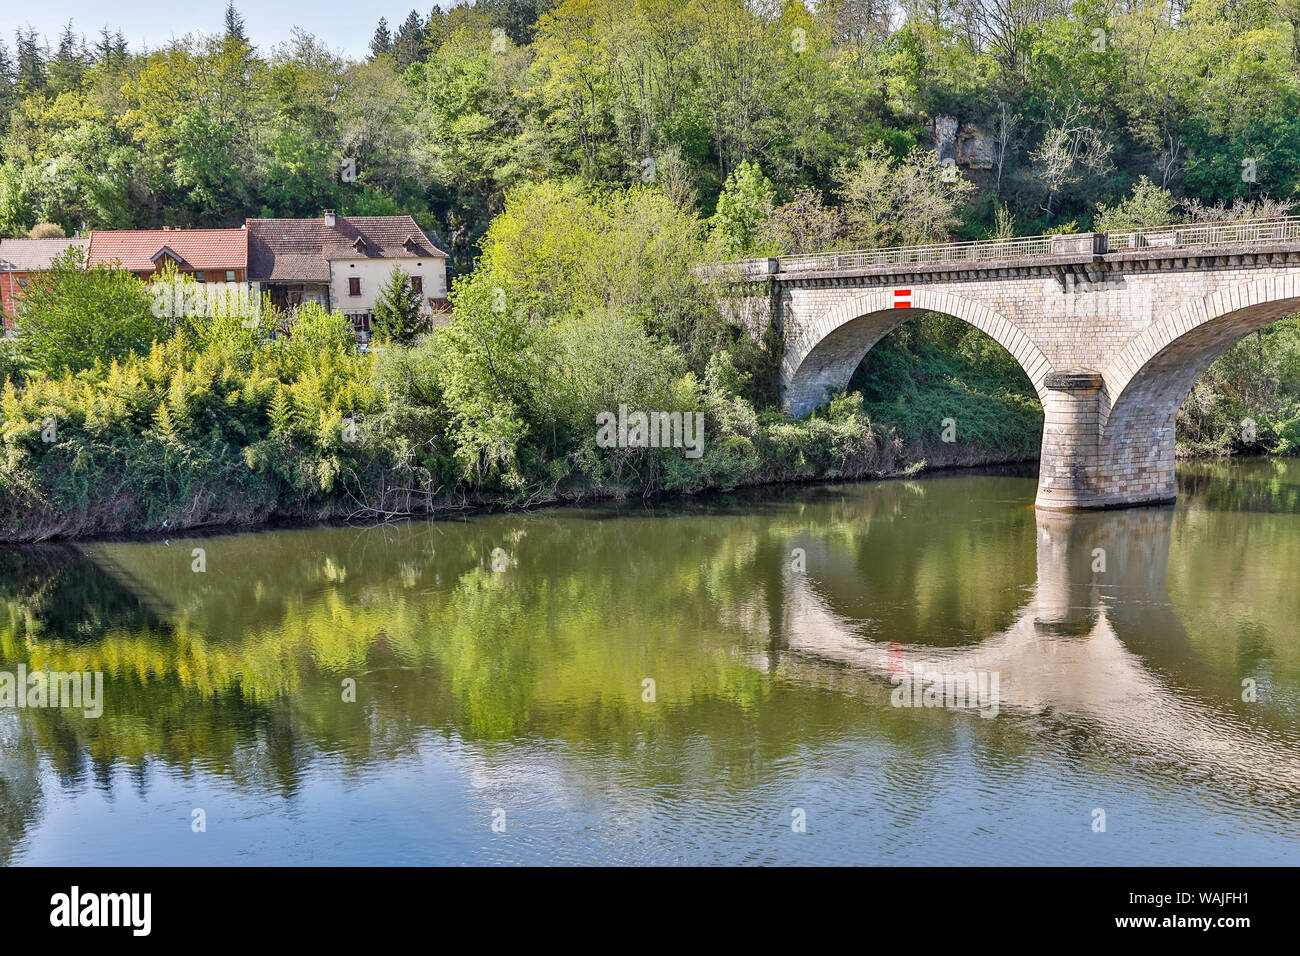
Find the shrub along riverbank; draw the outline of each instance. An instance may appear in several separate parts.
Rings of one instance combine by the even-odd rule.
[[[250,526],[274,519],[377,518],[487,506],[514,507],[611,495],[687,494],[771,482],[886,476],[931,467],[1029,459],[1037,453],[1042,411],[1023,373],[995,343],[957,321],[936,316],[899,328],[874,349],[846,391],[806,420],[789,421],[776,406],[775,370],[781,342],[771,332],[758,339],[720,320],[715,293],[689,266],[717,254],[696,215],[646,187],[598,193],[573,184],[548,182],[515,189],[489,231],[478,267],[453,286],[454,321],[412,341],[394,321],[395,336],[360,354],[344,318],[310,306],[295,314],[287,336],[268,337],[287,317],[204,316],[171,320],[152,315],[150,290],[128,275],[66,263],[32,283],[21,336],[0,351],[7,379],[0,397],[0,539],[17,541],[227,525]],[[597,416],[620,408],[704,414],[704,452],[692,459],[681,448],[599,447]],[[1274,379],[1295,384],[1296,326],[1283,323],[1255,344]],[[1211,435],[1236,407],[1215,398],[1197,406],[1199,434]],[[1260,439],[1293,435],[1261,411]],[[1283,426],[1294,389],[1271,392]],[[942,441],[944,419],[953,420],[956,442]],[[1235,367],[1214,388],[1241,382]],[[1262,408],[1257,396],[1241,396],[1247,407]]]
[[[144,356],[132,356],[71,375],[6,384],[0,402],[3,430],[3,536],[12,541],[222,525],[253,525],[274,519],[374,518],[488,506],[517,506],[612,495],[696,492],[768,482],[897,474],[921,462],[892,428],[873,423],[857,393],[841,396],[806,421],[790,421],[774,409],[756,410],[736,389],[740,376],[724,350],[698,381],[675,354],[626,323],[602,323],[603,338],[586,322],[558,326],[513,355],[528,367],[509,370],[537,401],[535,406],[514,392],[485,397],[480,376],[496,377],[507,360],[494,350],[473,351],[482,341],[467,321],[416,343],[358,355],[340,318],[310,308],[299,315],[293,339],[272,341],[234,322],[209,325],[209,336],[182,329]],[[623,402],[631,408],[704,411],[704,454],[693,460],[678,449],[596,447],[596,414]],[[935,443],[946,465],[1001,459],[999,450]]]

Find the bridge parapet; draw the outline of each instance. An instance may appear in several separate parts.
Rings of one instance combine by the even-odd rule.
[[[977,268],[998,268],[1015,261],[1098,257],[1135,250],[1205,252],[1300,241],[1300,217],[1280,217],[1271,219],[1149,227],[1123,232],[1104,233],[1052,234],[1027,237],[893,247],[742,260],[710,264],[702,268],[704,274],[733,281],[766,279],[771,277],[844,272],[886,266],[910,266],[934,264],[970,264]]]
[[[1265,242],[1283,242],[1300,239],[1300,217],[1279,217],[1279,218],[1230,222],[1187,224],[1172,226],[1148,227],[1132,231],[1109,234],[1108,250],[1115,252],[1131,249],[1152,248],[1182,249],[1196,247],[1227,247]]]

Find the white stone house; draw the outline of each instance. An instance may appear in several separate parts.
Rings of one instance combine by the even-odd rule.
[[[342,217],[327,209],[322,219],[248,219],[245,224],[249,234],[249,280],[259,292],[268,292],[273,304],[289,311],[306,302],[316,302],[348,317],[362,342],[369,339],[375,303],[396,262],[410,277],[421,296],[425,315],[447,311],[447,255],[416,224],[410,216]]]

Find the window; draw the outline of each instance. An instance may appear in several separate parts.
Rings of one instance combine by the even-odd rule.
[[[235,270],[227,270],[225,274],[225,281],[229,283],[235,281],[236,275]]]
[[[411,276],[411,283],[416,293],[423,293],[422,276]]]
[[[361,281],[359,277],[349,277],[348,282],[348,291],[350,296],[361,296]]]
[[[354,313],[347,316],[350,320],[353,326],[355,332],[370,332],[371,313]]]
[[[194,273],[195,282],[201,283],[205,283],[205,273],[202,271],[198,271]]]

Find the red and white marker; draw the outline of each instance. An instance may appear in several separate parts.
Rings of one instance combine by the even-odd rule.
[[[893,308],[912,308],[912,291],[909,289],[895,289],[893,292]]]

